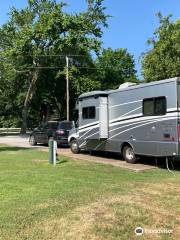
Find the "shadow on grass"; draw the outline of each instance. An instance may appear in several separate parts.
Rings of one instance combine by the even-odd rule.
[[[157,158],[157,159],[154,157],[142,156],[138,158],[138,162],[136,163],[143,164],[153,166],[157,166],[158,168],[167,169],[166,163],[166,159],[165,157]],[[97,156],[104,157],[109,159],[110,158],[114,160],[120,161],[124,161],[122,156],[118,153],[106,152],[100,152],[96,151],[98,152],[92,152],[91,155]],[[169,168],[172,170],[180,171],[180,157],[173,160],[172,161],[172,165],[170,159],[168,162]],[[90,153],[88,152],[82,152],[87,155]]]
[[[7,146],[3,146],[1,147],[0,145],[0,152],[7,151],[24,151],[31,150],[31,149],[27,147],[28,148],[24,147],[19,147],[13,146],[15,147],[11,146],[9,146],[5,147]]]
[[[67,159],[62,159],[62,160],[58,158],[57,159],[56,165],[57,164],[61,164],[69,162],[68,161]]]
[[[166,158],[164,157],[157,157],[159,158],[145,156],[141,156],[139,160],[138,159],[138,163],[143,164],[155,166],[162,169],[167,169]],[[171,159],[169,157],[168,161],[168,165],[169,169],[173,171],[173,170],[180,171],[180,160],[179,158]]]

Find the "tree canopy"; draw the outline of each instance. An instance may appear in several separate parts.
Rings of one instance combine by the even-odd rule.
[[[54,0],[29,0],[26,8],[19,10],[13,7],[10,13],[10,17],[7,23],[0,28],[0,59],[1,83],[6,83],[1,87],[1,91],[5,91],[10,103],[3,109],[11,108],[12,113],[15,108],[22,109],[22,132],[26,131],[27,123],[27,119],[30,113],[30,107],[33,103],[34,98],[44,101],[43,99],[55,98],[62,108],[64,104],[64,99],[65,77],[60,73],[64,71],[65,62],[62,55],[82,55],[81,60],[77,57],[75,62],[81,61],[88,58],[89,52],[93,50],[97,53],[100,49],[102,32],[102,26],[107,27],[106,21],[107,17],[104,12],[105,8],[102,6],[103,0],[87,0],[87,10],[79,13],[70,14],[65,11],[66,4],[62,2],[58,3]],[[1,96],[0,102],[6,104],[5,96]],[[59,87],[58,91],[55,89]],[[35,107],[40,108],[40,106]]]
[[[143,55],[142,62],[142,73],[144,78],[147,82],[151,81],[160,80],[173,77],[180,76],[180,19],[173,23],[171,20],[171,14],[167,17],[163,17],[159,12],[158,14],[160,25],[154,33],[153,38],[149,39],[148,43],[153,47]]]
[[[62,118],[66,116],[65,110],[66,102],[66,80],[65,78],[66,66],[65,56],[69,56],[70,94],[70,110],[74,107],[76,98],[81,93],[98,89],[116,88],[120,84],[126,81],[132,81],[136,80],[135,72],[135,66],[133,56],[128,53],[126,49],[119,49],[113,50],[110,48],[101,50],[101,38],[103,33],[102,29],[107,26],[107,17],[103,4],[103,0],[87,0],[87,10],[79,13],[67,13],[65,3],[54,0],[29,0],[27,7],[19,10],[15,8],[11,9],[7,23],[0,27],[0,79],[1,83],[0,88],[1,93],[0,98],[0,106],[1,110],[0,123],[1,127],[6,122],[8,126],[22,126],[22,132],[26,131],[27,126],[35,125],[44,119],[48,119],[48,115],[55,116]],[[97,58],[92,57],[92,52],[94,52]]]
[[[104,89],[112,89],[116,88],[121,84],[127,81],[137,81],[136,76],[135,63],[132,55],[128,53],[127,49],[121,49],[123,48],[112,50],[114,49],[109,48],[103,50],[102,54],[98,57],[96,62],[97,66],[98,76],[101,83],[101,88]]]

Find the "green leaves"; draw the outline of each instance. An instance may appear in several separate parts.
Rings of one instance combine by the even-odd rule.
[[[106,22],[107,17],[104,12],[105,8],[102,6],[103,0],[94,0],[88,1],[87,10],[79,13],[71,14],[67,13],[64,9],[66,5],[65,3],[53,0],[28,0],[28,6],[22,9],[11,8],[9,21],[0,28],[0,59],[4,59],[0,61],[1,79],[1,83],[9,88],[4,87],[8,97],[3,99],[2,107],[13,100],[14,104],[18,106],[20,110],[26,107],[27,114],[33,112],[37,120],[39,117],[39,112],[44,101],[51,106],[52,110],[59,104],[62,106],[61,117],[63,117],[65,105],[65,74],[56,74],[60,71],[62,73],[65,66],[65,62],[63,58],[54,57],[60,55],[84,55],[84,61],[88,63],[89,53],[92,51],[98,53],[100,49],[102,32],[102,27],[107,25]],[[93,84],[98,87],[97,83],[93,81],[91,76],[88,76],[88,71],[81,70],[77,71],[72,69],[73,74],[71,78],[75,86],[71,85],[71,95],[72,107],[75,98],[80,92],[93,89]],[[83,63],[81,59],[77,57],[75,66]],[[1,95],[0,97],[0,107],[1,105]]]
[[[102,89],[107,89],[112,88],[112,89],[116,88],[121,84],[127,81],[132,81],[136,80],[136,74],[134,61],[133,56],[128,53],[126,49],[119,49],[113,50],[110,48],[103,50],[102,55],[99,56],[97,60],[98,75],[101,82]]]
[[[147,42],[152,45],[152,49],[145,53],[142,59],[142,73],[146,81],[151,81],[160,80],[173,77],[180,76],[180,24],[179,20],[174,23],[170,21],[171,15],[164,17],[159,13],[158,14],[160,24],[159,28],[154,32],[154,37]]]
[[[86,76],[80,76],[80,77],[74,80],[74,84],[75,90],[78,96],[83,93],[91,91],[100,89],[101,87],[101,85],[99,81],[93,79],[93,78]]]

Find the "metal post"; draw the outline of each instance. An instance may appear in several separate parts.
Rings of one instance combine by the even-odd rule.
[[[66,93],[67,101],[66,99],[67,109],[67,121],[69,121],[69,68],[68,70],[69,66],[69,59],[67,55],[66,57]]]
[[[55,141],[53,141],[53,165],[56,165],[56,160],[57,146],[57,142]]]
[[[57,146],[57,142],[55,141],[51,138],[49,141],[49,163],[55,165],[56,165],[56,158]]]

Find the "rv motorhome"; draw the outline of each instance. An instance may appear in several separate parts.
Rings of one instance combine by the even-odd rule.
[[[73,153],[77,153],[81,150],[96,151],[108,151],[121,153],[126,161],[130,163],[135,163],[138,155],[146,155],[160,157],[168,156],[169,157],[180,155],[180,78],[173,78],[170,79],[137,85],[132,83],[127,83],[120,85],[119,89],[115,90],[101,91],[96,91],[85,93],[79,96],[76,107],[78,111],[78,128],[74,129],[70,132],[68,140]]]

